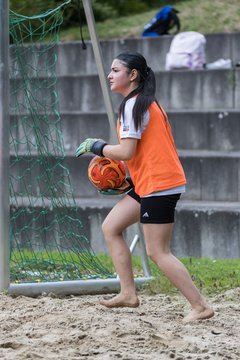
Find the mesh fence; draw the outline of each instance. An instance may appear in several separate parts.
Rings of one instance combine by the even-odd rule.
[[[56,68],[57,58],[56,51],[59,29],[63,20],[63,8],[71,1],[67,1],[59,7],[37,16],[29,17],[18,14],[10,10],[10,116],[10,176],[11,250],[10,269],[12,282],[30,282],[68,280],[111,277],[109,270],[104,267],[94,253],[86,236],[79,216],[69,176],[69,172],[65,164],[65,156],[61,131],[61,120],[58,108],[58,98]]]

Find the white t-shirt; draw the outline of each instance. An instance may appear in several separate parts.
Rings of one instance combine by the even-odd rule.
[[[141,139],[142,134],[147,125],[148,124],[150,115],[148,110],[145,114],[144,114],[142,127],[137,130],[136,129],[134,125],[133,113],[132,115],[134,105],[136,100],[136,97],[135,97],[128,99],[125,105],[124,118],[121,116],[120,121],[120,139],[129,138]]]

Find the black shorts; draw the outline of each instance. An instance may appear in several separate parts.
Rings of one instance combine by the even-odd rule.
[[[140,213],[140,223],[159,224],[169,223],[173,223],[174,221],[175,208],[178,200],[180,199],[181,194],[177,194],[157,196],[145,197],[141,198],[135,192],[133,187],[127,194],[141,204]]]

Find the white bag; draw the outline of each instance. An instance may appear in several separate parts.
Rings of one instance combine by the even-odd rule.
[[[186,68],[184,69],[202,69],[205,63],[205,52],[206,38],[200,33],[192,31],[188,32],[182,32],[174,36],[174,37],[171,43],[169,51],[166,56],[166,62],[165,66],[166,70]]]

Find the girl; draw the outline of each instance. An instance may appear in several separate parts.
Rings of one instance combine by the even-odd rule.
[[[119,118],[117,128],[119,140],[119,145],[109,145],[101,139],[87,139],[76,149],[76,157],[88,152],[98,155],[125,161],[129,171],[133,185],[132,189],[115,205],[106,218],[102,225],[103,233],[116,270],[120,278],[121,290],[119,294],[110,300],[102,300],[101,304],[107,307],[139,307],[139,301],[134,282],[130,251],[123,237],[123,231],[129,226],[139,221],[142,223],[147,253],[160,269],[188,300],[192,308],[189,314],[184,318],[185,322],[209,318],[214,315],[212,308],[208,305],[199,292],[183,264],[171,254],[170,245],[173,228],[175,207],[181,195],[185,190],[186,181],[184,172],[176,150],[169,122],[163,109],[158,103],[155,96],[155,76],[152,70],[148,67],[145,59],[141,54],[125,52],[119,55],[113,60],[108,78],[110,83],[111,91],[122,94],[123,100],[119,108]],[[131,188],[125,184],[124,190]]]

